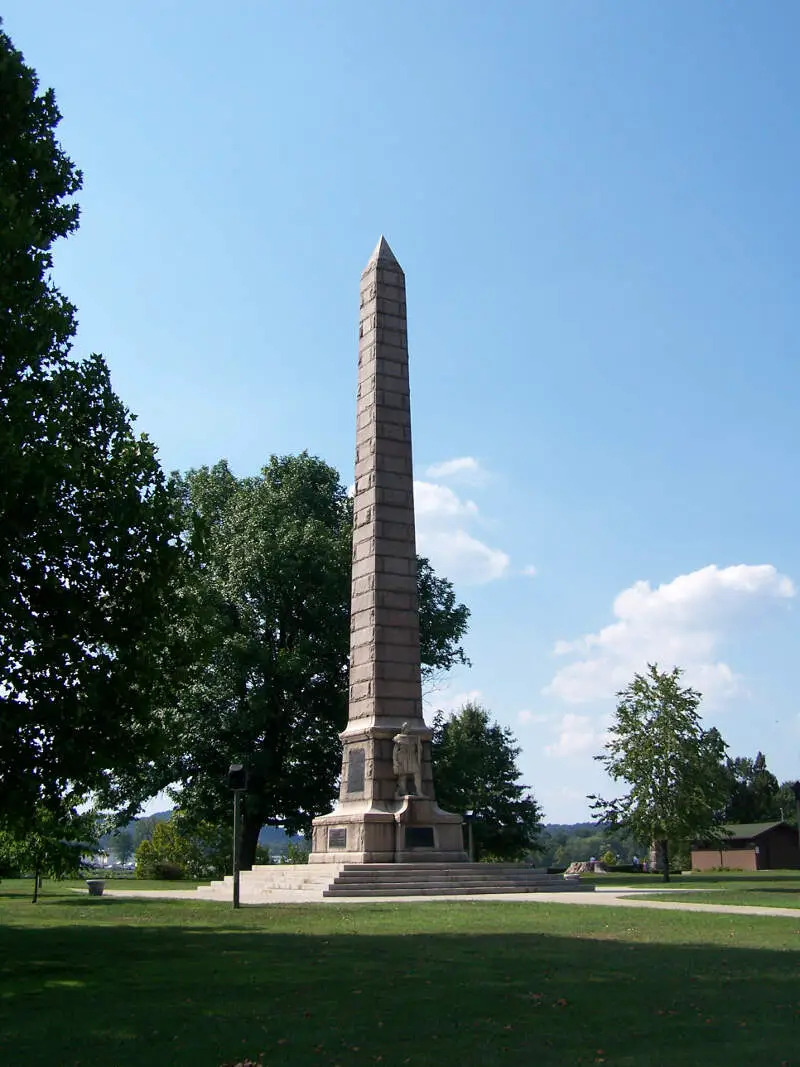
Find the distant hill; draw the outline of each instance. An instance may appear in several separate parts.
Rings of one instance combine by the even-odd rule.
[[[290,842],[294,844],[300,844],[305,843],[306,839],[301,835],[295,835],[289,836],[281,827],[263,827],[259,835],[259,844],[264,847],[273,848],[276,846],[287,846]]]
[[[259,837],[259,844],[264,847],[275,849],[288,846],[289,841],[295,844],[306,844],[306,839],[301,835],[295,835],[289,836],[281,827],[267,826],[261,829]],[[590,830],[594,832],[598,830],[597,824],[588,821],[572,824],[545,823],[542,828],[552,835],[563,833],[570,835],[577,834]],[[145,819],[157,822],[168,821],[172,814],[171,809],[153,813],[147,816],[140,816],[130,822],[124,829],[132,832],[136,824]],[[107,849],[112,835],[106,834],[101,837],[100,842],[102,848]]]
[[[572,834],[587,830],[598,831],[599,828],[597,823],[591,821],[589,822],[581,822],[573,824],[567,824],[547,823],[543,824],[543,829],[552,834],[559,833],[563,833]]]
[[[290,842],[294,844],[304,844],[307,840],[299,834],[290,836],[280,827],[267,826],[262,829],[259,836],[259,845],[268,848],[274,852],[279,851],[286,851]],[[159,822],[168,821],[172,815],[172,810],[166,810],[135,818],[122,829],[133,832],[136,824],[144,820]],[[100,839],[100,847],[107,851],[113,835],[105,834]]]

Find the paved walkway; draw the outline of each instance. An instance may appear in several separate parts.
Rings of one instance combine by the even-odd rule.
[[[325,898],[290,890],[270,892],[269,897],[257,902],[243,902],[244,907],[267,906],[271,904],[309,903],[329,905],[387,903],[419,903],[437,901],[522,902],[535,905],[540,903],[591,906],[607,906],[659,910],[696,911],[735,915],[748,915],[795,918],[800,924],[800,908],[790,908],[661,901],[636,899],[650,893],[685,893],[687,889],[680,887],[647,890],[640,887],[600,887],[593,892],[496,894],[389,897],[347,898]],[[110,896],[158,899],[177,899],[204,900],[193,891],[120,890],[106,888],[105,893]],[[707,888],[692,893],[714,893],[722,890]],[[217,902],[230,904],[230,901],[218,900]]]

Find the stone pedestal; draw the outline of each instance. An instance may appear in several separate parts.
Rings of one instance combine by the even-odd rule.
[[[390,863],[429,858],[438,862],[466,861],[460,817],[441,811],[436,803],[430,755],[430,734],[422,715],[409,381],[404,273],[382,237],[361,277],[352,573],[349,723],[342,734],[343,760],[339,801],[334,812],[314,820],[311,863]]]

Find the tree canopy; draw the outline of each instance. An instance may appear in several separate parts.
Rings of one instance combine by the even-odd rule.
[[[726,758],[724,768],[729,793],[724,812],[726,823],[740,824],[755,823],[780,819],[780,787],[777,779],[767,768],[765,756],[759,751],[754,759],[746,757]]]
[[[681,669],[661,673],[656,665],[650,664],[645,675],[636,674],[633,681],[618,694],[619,702],[604,753],[594,757],[602,762],[614,782],[625,781],[631,789],[620,797],[608,801],[593,795],[589,799],[602,822],[629,830],[637,840],[658,843],[665,881],[669,879],[670,843],[680,845],[701,837],[712,839],[720,834],[728,788],[722,762],[726,747],[717,729],[703,730],[698,710],[702,694],[680,684]]]
[[[459,813],[472,812],[474,840],[476,859],[519,860],[537,849],[542,813],[528,786],[521,784],[517,759],[521,750],[511,730],[491,721],[489,712],[477,703],[469,702],[449,719],[440,711],[433,720],[432,757],[437,801],[443,809]]]
[[[107,366],[99,355],[78,361],[69,354],[76,327],[75,310],[51,279],[53,243],[77,230],[80,174],[54,136],[60,117],[53,91],[39,92],[38,79],[4,31],[0,35],[0,471],[0,810],[22,828],[43,801],[57,813],[62,794],[102,788],[110,770],[128,767],[147,756],[155,693],[166,685],[163,655],[169,586],[182,558],[174,495],[164,478],[152,443],[132,432],[131,417],[112,390]]]
[[[792,825],[798,825],[798,812],[800,808],[800,782],[794,781],[784,781],[780,786],[776,798],[777,818]]]
[[[177,798],[186,819],[222,824],[230,819],[226,773],[230,762],[246,763],[249,774],[243,821],[242,864],[252,864],[259,831],[264,824],[281,823],[290,833],[309,830],[312,817],[330,809],[340,768],[339,733],[346,723],[352,521],[351,503],[335,469],[306,453],[296,456],[272,457],[259,476],[236,479],[225,462],[187,473],[181,483],[187,523],[198,525],[204,546],[202,567],[185,577],[180,640],[195,649],[195,666],[174,703],[162,710],[171,749],[148,783],[151,792],[177,781]],[[456,603],[450,582],[436,576],[427,560],[419,560],[421,649],[427,671],[445,669],[465,659],[460,641],[467,627],[468,609]]]

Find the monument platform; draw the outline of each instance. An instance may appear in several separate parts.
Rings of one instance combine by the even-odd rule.
[[[392,863],[383,864],[263,865],[241,873],[240,899],[244,904],[253,905],[275,903],[312,903],[330,899],[365,899],[374,898],[486,896],[514,894],[593,892],[594,886],[579,882],[579,878],[566,878],[521,864],[441,863]],[[230,877],[196,889],[197,899],[228,901],[232,900],[232,881]]]
[[[402,864],[457,863],[466,860],[461,816],[443,811],[435,801],[421,796],[405,795],[390,804],[372,801],[341,801],[334,812],[314,820],[314,849],[309,858],[311,864]]]

